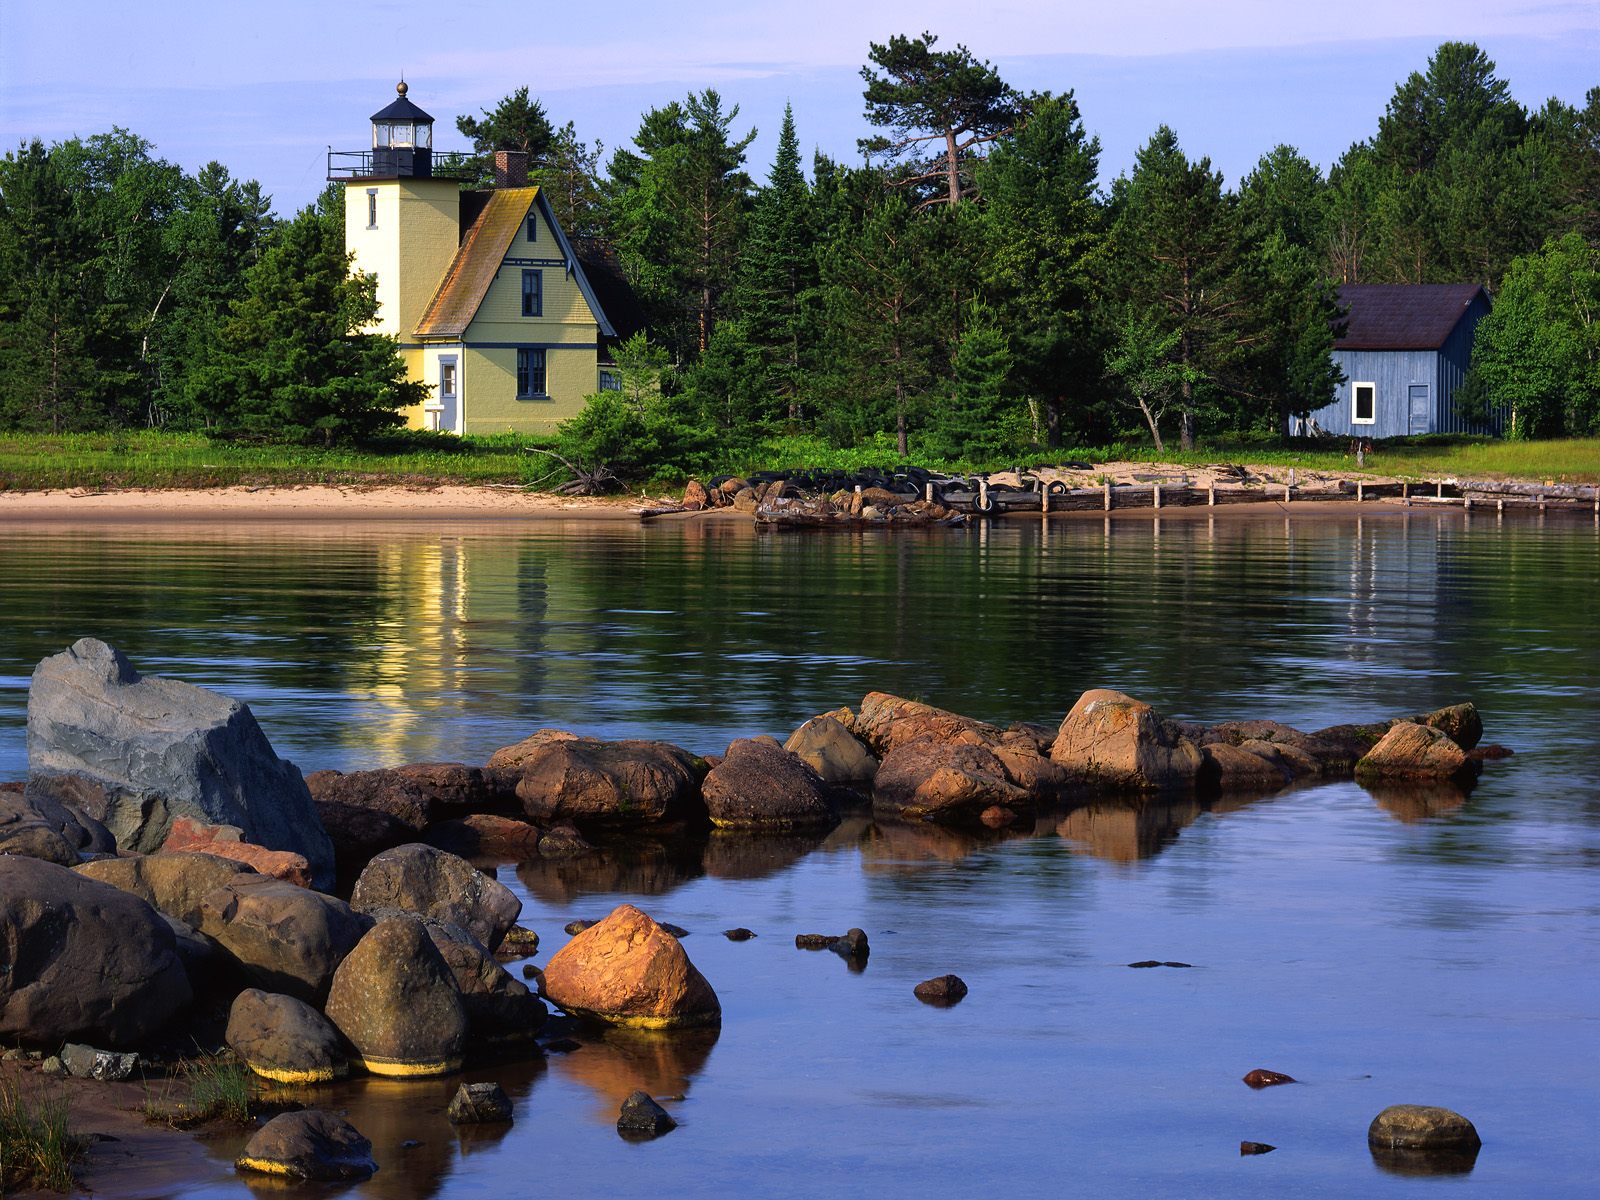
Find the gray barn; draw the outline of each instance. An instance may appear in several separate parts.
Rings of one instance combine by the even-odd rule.
[[[1334,402],[1311,413],[1311,429],[1292,418],[1291,433],[1324,432],[1343,437],[1384,438],[1429,433],[1484,432],[1484,427],[1467,422],[1455,410],[1453,399],[1468,370],[1477,322],[1490,310],[1489,298],[1482,287],[1474,284],[1428,284],[1424,285],[1347,285],[1339,288],[1340,305],[1348,311],[1348,329],[1332,350],[1333,360],[1343,373]]]

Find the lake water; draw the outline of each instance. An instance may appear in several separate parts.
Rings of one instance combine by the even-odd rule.
[[[997,1186],[1011,1196],[1593,1194],[1600,1081],[1600,531],[1589,521],[1414,511],[1323,519],[1241,516],[1009,522],[969,531],[796,537],[731,524],[370,526],[27,529],[0,536],[0,779],[23,777],[26,680],[36,660],[89,633],[123,647],[142,670],[178,676],[248,700],[278,750],[308,770],[484,757],[540,726],[665,739],[705,753],[886,689],[993,721],[1057,722],[1086,687],[1115,686],[1191,720],[1270,717],[1305,728],[1476,701],[1490,739],[1516,749],[1470,792],[1372,793],[1345,781],[1245,802],[1077,810],[983,837],[851,819],[825,838],[712,838],[614,847],[586,864],[503,864],[548,955],[566,923],[628,901],[692,931],[684,944],[724,1003],[721,1036],[588,1039],[579,1051],[469,1072],[502,1081],[517,1105],[510,1130],[462,1137],[441,1116],[455,1083],[353,1082],[324,1094],[374,1140],[380,1173],[349,1196],[462,1197],[550,1190],[571,1196],[962,1194]],[[1470,1174],[1416,1179],[1377,1166],[1364,1144],[1371,1116],[1397,1102],[1447,1105],[1475,1121],[1485,1146]],[[649,1145],[624,1144],[613,1129],[618,1101],[636,1086],[667,1097],[681,1128]],[[227,1136],[160,1195],[247,1197]],[[872,938],[867,969],[793,947],[793,934],[856,927]],[[962,975],[972,994],[950,1010],[920,1005],[912,986],[946,971]],[[1287,1072],[1303,1082],[1253,1093],[1239,1079],[1255,1066]],[[1280,1147],[1264,1157],[1239,1157],[1241,1139]],[[718,933],[738,924],[760,936],[738,945]],[[1128,969],[1151,958],[1192,968]]]

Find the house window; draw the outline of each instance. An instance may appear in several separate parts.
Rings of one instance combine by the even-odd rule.
[[[542,315],[542,271],[526,268],[522,273],[522,315],[526,317],[537,317]]]
[[[377,228],[377,189],[367,189],[367,197],[368,219],[367,228],[372,229]]]
[[[545,349],[523,348],[517,350],[517,399],[528,399],[547,395],[546,374],[546,353]]]
[[[534,212],[530,211],[526,219],[526,240],[532,244],[537,241],[537,228],[538,230],[537,218]]]
[[[620,392],[622,388],[620,375],[616,370],[603,368],[599,372],[599,392]]]
[[[452,358],[440,359],[439,394],[441,399],[454,398],[457,392],[457,362]]]
[[[1375,383],[1352,383],[1352,420],[1354,424],[1372,424],[1376,423],[1375,408]]]

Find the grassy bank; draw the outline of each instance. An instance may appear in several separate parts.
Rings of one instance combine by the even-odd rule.
[[[0,1196],[19,1188],[39,1188],[65,1192],[74,1188],[72,1164],[82,1153],[81,1143],[70,1131],[68,1123],[68,1103],[64,1096],[46,1096],[36,1091],[31,1095],[24,1095],[20,1087],[8,1079],[0,1079]]]
[[[311,447],[233,445],[193,434],[140,433],[62,435],[0,434],[0,490],[36,490],[54,488],[204,488],[232,486],[517,484],[548,487],[566,477],[553,460],[535,451],[550,441],[513,435],[465,438],[412,432],[365,448],[320,449]],[[1600,438],[1521,443],[1457,437],[1426,437],[1382,442],[1366,460],[1365,472],[1409,479],[1515,479],[1575,483],[1600,483]],[[1065,448],[997,462],[935,460],[911,451],[910,461],[929,468],[963,473],[1065,462],[1145,461],[1197,466],[1226,462],[1348,474],[1358,469],[1345,445],[1287,447],[1258,442],[1212,442],[1191,453],[1134,443]],[[854,469],[893,466],[902,461],[891,439],[848,450],[835,449],[819,438],[799,436],[770,440],[742,461],[722,465],[729,472],[811,467]]]

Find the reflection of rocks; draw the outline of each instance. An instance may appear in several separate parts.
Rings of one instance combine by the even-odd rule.
[[[1176,839],[1181,830],[1194,822],[1203,810],[1199,802],[1182,801],[1177,803],[1153,803],[1140,806],[1096,806],[1080,808],[1068,814],[1057,826],[1058,834],[1092,855],[1112,861],[1127,863],[1154,856]]]
[[[1382,809],[1401,822],[1417,822],[1456,811],[1465,804],[1470,795],[1470,787],[1452,780],[1435,781],[1419,780],[1383,780],[1367,779],[1362,785]]]
[[[775,873],[800,860],[823,844],[825,835],[820,832],[755,833],[714,830],[704,851],[704,871],[710,877],[728,879],[759,879]]]
[[[945,863],[958,862],[979,850],[1013,838],[1029,836],[1031,826],[1016,826],[994,831],[983,826],[955,828],[939,825],[881,819],[868,824],[860,836],[859,847],[864,869],[869,872],[899,872],[919,870],[928,863]]]
[[[589,895],[661,895],[704,873],[705,837],[684,836],[667,839],[644,837],[619,838],[603,842],[591,853],[576,857],[542,858],[523,861],[516,866],[517,877],[534,897],[560,906]]]
[[[716,1029],[686,1030],[664,1033],[607,1028],[600,1036],[586,1037],[580,1050],[550,1060],[551,1070],[576,1080],[595,1092],[597,1099],[593,1117],[602,1123],[613,1124],[621,1102],[636,1089],[658,1096],[684,1095],[689,1089],[694,1076],[702,1070],[719,1035]]]

